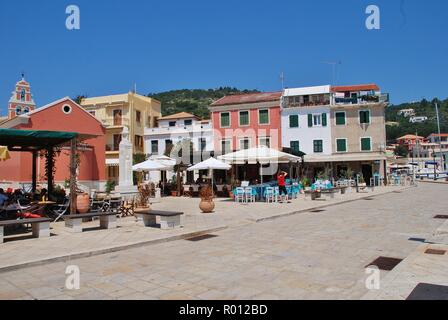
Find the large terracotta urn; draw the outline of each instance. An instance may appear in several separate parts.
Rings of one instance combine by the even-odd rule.
[[[202,211],[204,213],[211,213],[214,211],[215,205],[214,201],[212,199],[210,200],[201,199],[201,201],[199,205],[199,207]]]
[[[79,214],[84,214],[88,212],[90,208],[90,200],[89,195],[85,193],[82,193],[77,195],[77,210]]]

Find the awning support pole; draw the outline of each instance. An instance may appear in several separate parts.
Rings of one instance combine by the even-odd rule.
[[[76,138],[71,140],[70,147],[70,214],[74,215],[75,214],[77,213],[77,192],[76,187],[77,183],[76,178],[76,161],[77,143]]]

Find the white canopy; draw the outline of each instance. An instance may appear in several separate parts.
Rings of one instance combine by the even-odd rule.
[[[218,157],[218,159],[231,164],[245,164],[246,162],[249,164],[255,164],[258,162],[262,164],[273,163],[287,163],[291,161],[296,162],[302,159],[296,156],[263,146],[258,146],[260,147],[242,150],[224,155]]]
[[[208,159],[191,167],[187,169],[188,171],[205,170],[210,170],[208,169],[217,170],[230,170],[231,166],[230,165],[223,162],[212,157]]]
[[[159,155],[161,156],[153,156],[149,159],[160,164],[166,168],[164,169],[161,170],[165,170],[169,171],[174,169],[173,168],[177,163],[177,161],[176,160],[164,155]]]
[[[167,170],[167,167],[160,163],[152,160],[147,160],[143,162],[133,166],[133,171],[143,172],[144,171],[158,171]]]

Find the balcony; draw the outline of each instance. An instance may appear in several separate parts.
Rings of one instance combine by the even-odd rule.
[[[335,97],[335,104],[353,104],[351,105],[359,104],[380,103],[388,103],[389,101],[389,94],[385,93],[386,94],[366,95],[356,97],[344,98]]]
[[[106,152],[118,152],[119,150],[119,145],[109,144],[107,144],[106,147]]]
[[[145,134],[148,135],[175,134],[199,133],[202,132],[209,131],[213,130],[211,124],[207,124],[205,125],[199,125],[181,126],[169,127],[147,128],[145,130]]]

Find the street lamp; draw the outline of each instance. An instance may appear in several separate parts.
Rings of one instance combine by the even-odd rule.
[[[433,145],[432,149],[433,153],[433,159],[434,175],[434,181],[438,180],[437,179],[436,174],[436,159],[435,148]]]

